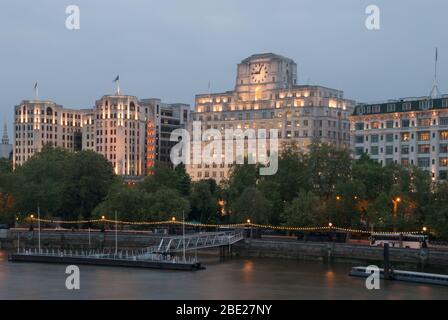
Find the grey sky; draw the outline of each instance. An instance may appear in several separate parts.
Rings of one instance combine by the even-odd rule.
[[[439,87],[443,94],[448,92],[448,51],[446,19],[448,1],[444,0],[244,0],[117,0],[16,0],[2,2],[0,9],[0,124],[7,118],[9,127],[12,122],[13,106],[23,99],[33,98],[33,85],[38,80],[40,98],[50,99],[67,107],[80,108],[91,107],[100,96],[113,92],[113,79],[119,73],[123,93],[136,95],[140,98],[159,97],[168,102],[185,102],[193,104],[194,94],[206,92],[210,80],[213,92],[233,89],[237,63],[253,53],[272,52],[290,57],[298,63],[299,83],[319,84],[344,90],[346,97],[361,101],[369,101],[408,96],[428,95],[431,88],[435,47],[439,47]],[[370,4],[377,4],[381,10],[381,31],[370,31],[365,28],[365,9]],[[65,28],[65,7],[71,4],[79,5],[81,12],[81,30],[70,31]]]

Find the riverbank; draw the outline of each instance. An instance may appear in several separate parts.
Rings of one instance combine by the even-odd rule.
[[[233,252],[236,256],[255,258],[275,258],[340,262],[357,263],[363,263],[367,262],[378,263],[383,261],[383,248],[355,244],[335,243],[316,243],[296,241],[279,241],[252,239],[247,239],[234,245]],[[390,248],[390,261],[393,263],[399,263],[412,264],[417,266],[448,267],[448,251],[429,249],[416,249]]]
[[[267,240],[246,238],[246,239],[232,246],[232,255],[245,258],[263,258],[328,261],[362,264],[368,263],[381,264],[383,260],[383,248],[357,244],[305,242],[292,240]],[[115,231],[109,231],[105,232],[93,231],[89,234],[85,231],[50,230],[41,232],[41,248],[83,249],[88,248],[113,248],[115,244]],[[390,248],[390,262],[395,263],[402,263],[411,265],[417,268],[429,266],[440,268],[448,268],[448,250],[432,249],[410,249]],[[147,232],[118,232],[118,247],[124,250],[129,249],[142,248],[159,244],[162,237],[167,235]],[[13,231],[9,230],[7,239],[0,239],[0,248],[11,251],[16,249],[19,241],[21,248],[25,247],[30,248],[37,247],[38,241],[38,231]],[[209,250],[200,251],[204,254],[218,255],[218,248]]]

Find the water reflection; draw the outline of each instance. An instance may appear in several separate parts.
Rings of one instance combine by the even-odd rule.
[[[65,285],[65,265],[9,263],[4,252],[0,252],[0,299],[448,299],[448,290],[444,287],[392,282],[381,282],[381,290],[366,290],[365,279],[353,278],[348,276],[351,264],[331,264],[293,260],[253,259],[233,259],[220,262],[218,257],[203,260],[207,266],[206,270],[195,272],[184,272],[123,268],[80,266],[81,276],[81,290],[66,290]]]
[[[243,269],[242,267],[243,275],[243,281],[247,283],[249,283],[253,281],[253,271],[254,267],[253,265],[253,261],[249,260],[245,260],[243,264]]]
[[[328,286],[329,287],[333,287],[334,285],[335,276],[334,271],[330,270],[329,270],[325,273],[325,277],[327,281],[326,282]]]

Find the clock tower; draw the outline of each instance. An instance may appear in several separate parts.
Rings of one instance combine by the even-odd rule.
[[[256,92],[259,97],[261,92],[265,92],[276,89],[285,89],[295,86],[297,82],[297,64],[291,59],[272,53],[266,53],[262,54],[255,54],[245,59],[238,65],[235,89],[238,93],[249,98]]]

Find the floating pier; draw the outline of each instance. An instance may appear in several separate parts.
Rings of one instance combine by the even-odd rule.
[[[122,251],[115,253],[111,253],[103,251],[62,250],[57,250],[45,249],[40,251],[36,250],[25,250],[10,254],[7,259],[12,262],[24,262],[47,263],[70,264],[123,267],[146,268],[157,269],[174,270],[193,271],[200,270],[205,268],[201,263],[194,258],[188,258],[184,260],[176,256],[156,254],[142,250],[138,251]]]
[[[428,284],[432,284],[439,285],[448,286],[448,275],[437,274],[408,271],[400,270],[393,270],[386,273],[384,269],[380,268],[380,278],[384,279],[410,282]],[[363,277],[367,277],[371,275],[371,273],[367,271],[367,267],[359,266],[352,268],[349,274],[350,276]]]

